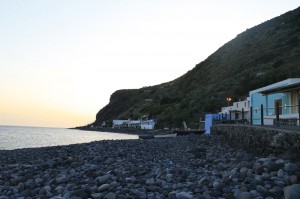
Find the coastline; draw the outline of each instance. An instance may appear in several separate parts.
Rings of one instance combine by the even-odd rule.
[[[133,135],[154,135],[156,131],[163,132],[165,131],[161,130],[148,130],[132,128],[102,128],[98,127],[96,128],[92,128],[84,126],[85,127],[76,127],[71,129],[73,129],[89,131],[107,132],[112,133],[119,133]],[[166,131],[164,132],[168,132],[170,131]]]
[[[236,150],[223,143],[220,137],[190,135],[190,136],[162,139],[138,140],[106,140],[87,143],[62,146],[12,150],[8,151],[0,151],[0,195],[10,197],[68,198],[76,197],[83,198],[208,198],[238,198],[240,194],[254,196],[251,198],[265,198],[269,196],[276,198],[284,198],[284,188],[294,184],[299,184],[300,169],[299,164],[279,157],[256,157],[242,150]]]

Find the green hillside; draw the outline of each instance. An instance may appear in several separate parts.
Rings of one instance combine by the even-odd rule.
[[[298,8],[266,22],[247,30],[240,34],[220,48],[206,59],[182,76],[172,81],[158,85],[146,87],[140,89],[122,90],[118,90],[111,95],[110,102],[97,113],[96,120],[94,125],[101,125],[104,120],[109,123],[114,119],[137,119],[144,115],[149,115],[149,117],[158,119],[159,123],[159,127],[182,127],[182,120],[191,123],[197,122],[206,113],[219,111],[222,106],[227,106],[226,97],[230,96],[237,100],[246,97],[249,91],[275,82],[294,77],[300,77],[300,8]]]

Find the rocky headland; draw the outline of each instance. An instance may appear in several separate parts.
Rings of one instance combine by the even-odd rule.
[[[236,150],[226,145],[219,136],[200,136],[196,135],[165,139],[133,140],[103,141],[63,146],[27,149],[7,150],[0,151],[0,199],[9,198],[101,198],[109,199],[120,198],[175,198],[182,199],[191,198],[260,199],[284,198],[291,199],[300,198],[300,175],[299,162],[275,156],[257,157],[242,150]]]

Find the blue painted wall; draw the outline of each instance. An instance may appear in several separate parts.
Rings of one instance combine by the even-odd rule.
[[[264,116],[269,115],[275,115],[275,111],[274,107],[275,107],[274,101],[277,99],[282,99],[282,103],[284,107],[284,104],[289,104],[289,96],[281,93],[268,95],[267,97],[259,93],[254,93],[249,97],[251,97],[251,101],[253,110],[253,124],[261,124],[260,116],[261,118],[260,110],[261,104],[263,104],[264,110],[263,112]],[[285,114],[289,113],[289,109],[286,109],[286,111],[283,107],[283,114]],[[268,107],[269,109],[267,110],[264,108]]]
[[[221,118],[225,120],[228,120],[229,119],[229,115],[225,114],[221,115],[223,114],[206,114],[205,117],[205,132],[206,134],[210,134],[210,127],[212,126],[214,118],[215,119],[217,119],[217,120]]]

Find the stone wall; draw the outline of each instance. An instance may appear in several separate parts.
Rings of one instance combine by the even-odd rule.
[[[298,159],[300,156],[300,131],[286,130],[260,126],[238,125],[216,125],[211,127],[211,135],[222,135],[225,142],[232,146],[237,148],[241,148],[257,155],[268,155],[272,154],[276,155],[280,154],[287,153],[294,156]]]

